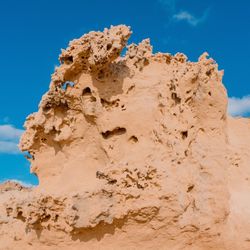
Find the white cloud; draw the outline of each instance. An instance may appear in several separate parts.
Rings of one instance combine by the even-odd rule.
[[[8,124],[9,125],[0,125],[0,140],[17,140],[17,142],[24,131],[20,129],[18,129],[13,126]]]
[[[19,154],[20,152],[20,150],[18,148],[18,143],[6,141],[0,141],[0,155],[1,153],[4,154]]]
[[[15,154],[21,153],[20,152],[17,145],[20,138],[20,137],[24,131],[20,129],[15,128],[13,125],[7,124],[9,125],[0,125],[0,153]]]
[[[185,10],[184,10],[177,12],[176,4],[178,0],[158,0],[158,3],[161,4],[164,9],[168,12],[170,16],[169,21],[173,20],[178,21],[185,21],[189,24],[193,26],[197,26],[199,24],[203,22],[207,19],[209,12],[210,9],[205,10],[202,16],[201,17],[197,17],[193,15],[189,12]]]
[[[229,98],[228,111],[229,114],[233,116],[242,116],[247,114],[250,113],[250,96],[245,96],[241,98],[239,98],[233,97]]]
[[[187,11],[180,11],[180,12],[174,15],[173,14],[173,18],[177,21],[185,21],[189,23],[190,25],[195,26],[196,26],[206,20],[208,13],[208,11],[205,11],[203,15],[199,18],[196,17]]]

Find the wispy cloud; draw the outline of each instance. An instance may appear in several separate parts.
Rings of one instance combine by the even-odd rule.
[[[179,0],[158,0],[158,3],[162,5],[164,8],[170,15],[169,21],[173,20],[175,21],[179,21],[186,22],[192,26],[196,26],[201,23],[205,21],[207,18],[209,13],[209,9],[205,10],[201,17],[197,17],[190,12],[186,10],[182,10],[178,12],[177,13],[176,2]]]
[[[13,125],[8,124],[6,125],[0,125],[0,139],[3,140],[16,140],[18,141],[23,132],[23,130],[15,128]]]
[[[185,21],[191,25],[193,26],[197,26],[199,24],[203,22],[207,19],[208,14],[208,10],[206,10],[200,18],[196,17],[189,12],[187,11],[181,11],[178,13],[174,15],[173,14],[173,19],[177,21]]]
[[[18,143],[5,141],[0,141],[0,155],[1,153],[4,154],[2,153],[7,154],[19,154],[20,152],[20,150],[18,148]]]
[[[23,130],[15,128],[13,125],[8,124],[6,125],[0,125],[0,153],[11,154],[16,154],[20,153],[20,152],[17,145],[21,135],[22,135],[23,131]]]
[[[250,114],[250,94],[249,96],[245,96],[241,98],[239,98],[233,97],[229,98],[228,111],[229,114],[233,116],[243,116],[249,114]]]

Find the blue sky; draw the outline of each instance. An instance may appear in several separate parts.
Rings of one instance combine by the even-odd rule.
[[[250,1],[244,0],[233,1],[225,0],[137,0],[90,0],[73,0],[69,1],[63,0],[6,0],[0,2],[0,25],[1,37],[0,41],[1,53],[0,67],[1,71],[0,112],[0,180],[15,179],[29,183],[37,184],[36,178],[29,174],[29,162],[16,150],[16,145],[23,128],[23,124],[27,115],[36,111],[41,97],[48,89],[51,74],[58,63],[58,57],[61,48],[65,48],[69,40],[76,38],[91,30],[100,30],[111,25],[124,24],[130,25],[134,33],[129,42],[138,42],[145,38],[150,38],[155,52],[159,51],[172,53],[181,52],[185,53],[194,62],[205,50],[218,62],[219,68],[225,70],[224,83],[227,88],[229,97],[235,97],[230,100],[230,112],[235,115],[249,115],[250,107],[250,65],[249,61],[250,55]]]

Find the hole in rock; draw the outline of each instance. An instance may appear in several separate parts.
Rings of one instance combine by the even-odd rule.
[[[108,43],[107,46],[107,50],[110,50],[112,48],[112,44],[110,43]]]
[[[138,142],[138,138],[136,136],[132,136],[129,138],[129,142],[130,141],[133,143],[137,143]]]
[[[8,218],[13,211],[13,208],[9,207],[7,209],[6,207],[6,211]]]
[[[104,139],[108,139],[116,135],[121,135],[125,133],[126,133],[126,129],[124,128],[118,127],[116,128],[111,131],[102,132],[102,136]]]
[[[100,99],[102,106],[108,105],[109,103],[109,102],[102,98]]]
[[[114,185],[113,184],[117,183],[117,180],[115,179],[110,179],[109,181],[108,179],[108,184]]]
[[[73,62],[73,56],[69,56],[66,58],[66,62],[71,63]]]
[[[181,132],[182,138],[182,139],[186,139],[188,136],[188,131],[183,131]]]
[[[82,92],[82,96],[91,95],[91,89],[89,87],[85,87],[87,88],[84,88]]]
[[[56,223],[58,220],[59,216],[60,215],[56,214],[54,220]]]
[[[73,56],[66,56],[62,58],[60,59],[62,60],[60,60],[63,65],[65,62],[65,64],[69,64],[73,63]]]
[[[43,108],[44,113],[45,112],[47,112],[51,109],[51,105],[47,103]]]
[[[125,111],[126,109],[125,105],[122,105],[121,107],[122,111]]]
[[[176,86],[172,83],[174,82],[171,82],[170,87],[170,89],[169,87],[170,91],[175,91],[176,90]]]
[[[23,212],[21,211],[19,211],[16,218],[22,221],[23,222],[27,221],[26,220],[24,216],[23,217]]]
[[[195,185],[191,185],[189,186],[188,187],[187,192],[191,192],[193,190],[194,186]]]
[[[41,140],[40,138],[41,142],[45,143],[47,140],[46,138],[41,138]]]
[[[66,90],[70,85],[70,87],[74,87],[75,85],[75,83],[71,81],[67,81],[63,83],[61,87],[61,89]]]
[[[127,47],[124,47],[121,52],[121,57],[125,57],[125,56],[127,52]]]
[[[211,92],[209,90],[208,95],[211,96]]]
[[[207,76],[210,76],[212,72],[211,68],[210,71],[209,69],[206,73]]]
[[[42,221],[45,222],[49,221],[51,217],[51,215],[46,215],[43,219]]]
[[[176,93],[172,93],[171,98],[172,96],[172,98],[175,102],[176,106],[178,104],[180,104],[181,100],[182,99],[178,97]]]

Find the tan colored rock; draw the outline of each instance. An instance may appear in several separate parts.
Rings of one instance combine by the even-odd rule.
[[[53,73],[49,91],[43,96],[38,112],[29,116],[25,122],[26,131],[20,140],[20,149],[30,153],[31,171],[39,177],[39,185],[30,192],[10,191],[0,193],[0,249],[196,249],[250,249],[250,203],[248,197],[250,190],[250,169],[249,165],[250,127],[249,119],[234,119],[227,116],[227,94],[222,82],[223,71],[218,71],[217,64],[204,53],[197,62],[189,62],[185,55],[179,53],[174,56],[160,53],[153,54],[149,40],[143,40],[139,45],[133,44],[129,45],[125,57],[119,56],[132,32],[127,26],[121,25],[112,27],[101,32],[92,32],[70,43],[69,47],[60,54],[61,65]]]

